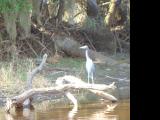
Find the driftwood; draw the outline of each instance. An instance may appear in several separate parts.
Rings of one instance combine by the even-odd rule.
[[[66,95],[66,96],[74,105],[74,109],[73,107],[74,112],[79,109],[78,108],[77,100],[70,92],[71,90],[76,89],[83,89],[88,90],[93,93],[99,96],[101,96],[106,99],[112,101],[117,101],[117,98],[103,91],[106,90],[110,89],[114,90],[116,88],[114,84],[115,83],[109,84],[111,85],[99,84],[88,84],[80,79],[76,77],[72,76],[68,76],[60,77],[56,80],[56,86],[52,87],[44,88],[32,88],[32,82],[33,78],[37,72],[38,73],[41,70],[47,58],[47,57],[46,53],[43,57],[43,59],[40,65],[36,68],[30,73],[28,78],[29,84],[28,90],[27,90],[21,94],[16,96],[12,98],[7,98],[6,107],[6,112],[9,112],[12,107],[22,107],[25,105],[27,105],[23,103],[31,104],[30,99],[35,95],[40,94],[42,95],[50,93],[51,94],[58,95],[56,94]]]
[[[22,106],[23,102],[28,99],[32,97],[34,95],[41,94],[41,95],[50,93],[51,94],[57,95],[58,94],[64,93],[68,98],[70,98],[69,95],[71,96],[71,93],[69,91],[73,89],[83,89],[88,90],[97,95],[101,96],[106,99],[113,101],[117,101],[117,99],[113,96],[101,90],[114,89],[115,89],[114,83],[113,83],[109,85],[99,84],[91,85],[93,84],[88,84],[80,80],[80,79],[73,76],[65,76],[58,79],[57,78],[57,83],[68,81],[72,81],[71,83],[67,84],[60,84],[54,87],[42,88],[34,88],[26,91],[21,94],[10,99],[8,97],[6,105],[6,110],[8,113],[13,106],[17,107]],[[77,104],[78,103],[73,101],[76,101],[72,99],[73,97],[70,100],[75,104]],[[69,79],[70,78],[72,79]],[[79,82],[76,82],[77,81]]]
[[[35,75],[42,70],[43,67],[46,62],[47,58],[47,54],[45,54],[44,53],[43,58],[41,62],[38,67],[37,67],[30,72],[27,73],[27,90],[31,89],[32,87],[32,82]],[[32,97],[30,97],[24,101],[22,106],[22,104],[19,104],[19,107],[24,106],[30,106],[31,105]]]

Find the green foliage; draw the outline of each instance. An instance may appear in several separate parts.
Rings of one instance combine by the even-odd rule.
[[[88,17],[87,17],[85,22],[84,25],[85,30],[86,29],[93,30],[93,31],[97,29],[97,21]]]
[[[83,25],[83,28],[90,31],[95,32],[99,32],[103,33],[104,29],[106,32],[106,28],[104,22],[103,24],[103,20],[102,22],[101,19],[97,17],[98,18],[93,18],[87,17]]]
[[[28,0],[0,0],[0,13],[12,13],[13,12],[18,13],[16,12],[27,10],[31,10],[31,5]]]
[[[59,63],[54,64],[50,64],[47,66],[54,68],[59,68],[63,70],[67,69],[65,70],[67,71],[61,72],[60,72],[56,74],[52,74],[52,73],[47,75],[47,78],[51,80],[55,80],[59,77],[63,76],[67,73],[69,72],[69,74],[77,76],[81,75],[79,74],[83,75],[85,74],[85,70],[84,68],[85,64],[85,60],[84,59],[74,58],[68,58],[66,57],[61,59],[57,62]],[[68,70],[70,71],[68,71],[66,70]]]
[[[29,14],[31,9],[32,3],[27,0],[0,0],[0,13],[3,14],[5,22],[5,26],[7,30],[7,32],[9,35],[10,39],[15,40],[17,35],[17,29],[16,27],[17,19],[19,16],[19,20],[20,24],[24,30],[27,37],[28,33],[29,35],[30,29],[30,18]],[[12,43],[15,44],[15,41]]]
[[[61,59],[58,63],[50,65],[52,66],[62,68],[69,68],[76,69],[80,69],[82,65],[86,64],[85,63],[84,59],[70,58],[65,58]]]
[[[28,11],[23,11],[19,12],[19,21],[20,25],[24,30],[26,38],[28,35],[29,37],[31,27],[31,23],[30,12]]]
[[[53,3],[58,1],[60,0],[51,0]]]
[[[5,24],[7,31],[9,34],[10,39],[15,40],[17,35],[16,26],[16,21],[17,15],[14,13],[6,13],[2,14],[4,15]]]

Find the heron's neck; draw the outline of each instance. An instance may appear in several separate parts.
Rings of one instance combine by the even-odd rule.
[[[88,50],[87,49],[85,55],[86,53],[86,58],[87,60],[90,59],[88,54]]]

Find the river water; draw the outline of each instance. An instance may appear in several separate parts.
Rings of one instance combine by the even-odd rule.
[[[50,109],[44,108],[44,105],[39,105],[37,106],[35,105],[34,109],[31,109],[25,108],[22,110],[16,111],[13,109],[12,109],[10,114],[8,114],[4,112],[4,108],[0,108],[0,120],[130,120],[130,102],[129,100],[125,101],[121,101],[115,104],[100,104],[102,103],[91,105],[81,105],[79,109],[78,107],[78,110],[75,110],[71,108],[56,108]],[[115,109],[112,109],[113,108]]]

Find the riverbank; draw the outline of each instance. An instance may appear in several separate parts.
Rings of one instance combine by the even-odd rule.
[[[0,106],[4,105],[5,102],[7,97],[12,97],[21,93],[25,91],[27,82],[26,80],[27,78],[27,72],[30,71],[36,67],[36,64],[34,59],[27,59],[23,60],[17,61],[18,64],[14,64],[5,62],[1,62],[1,66],[0,73],[1,71],[0,92]],[[122,56],[122,55],[116,56],[112,56],[112,57],[121,63],[113,66],[109,66],[102,64],[96,64],[96,68],[95,83],[102,84],[109,84],[113,82],[115,82],[116,87],[118,88],[114,91],[110,93],[121,100],[130,98],[130,66],[128,56]],[[59,77],[61,77],[65,75],[72,75],[80,78],[83,80],[88,81],[86,80],[85,63],[85,59],[79,58],[60,58],[57,62],[53,64],[47,63],[44,68],[40,73],[36,75],[33,81],[33,88],[46,87],[53,87],[55,84],[55,80]],[[83,103],[87,102],[91,102],[91,100],[96,101],[97,99],[94,95],[81,91],[83,92],[78,92],[77,96],[79,96],[79,100]],[[38,102],[45,100],[55,100],[54,96],[48,96],[43,97],[41,96],[33,98]],[[59,101],[63,101],[63,99],[58,97]]]

